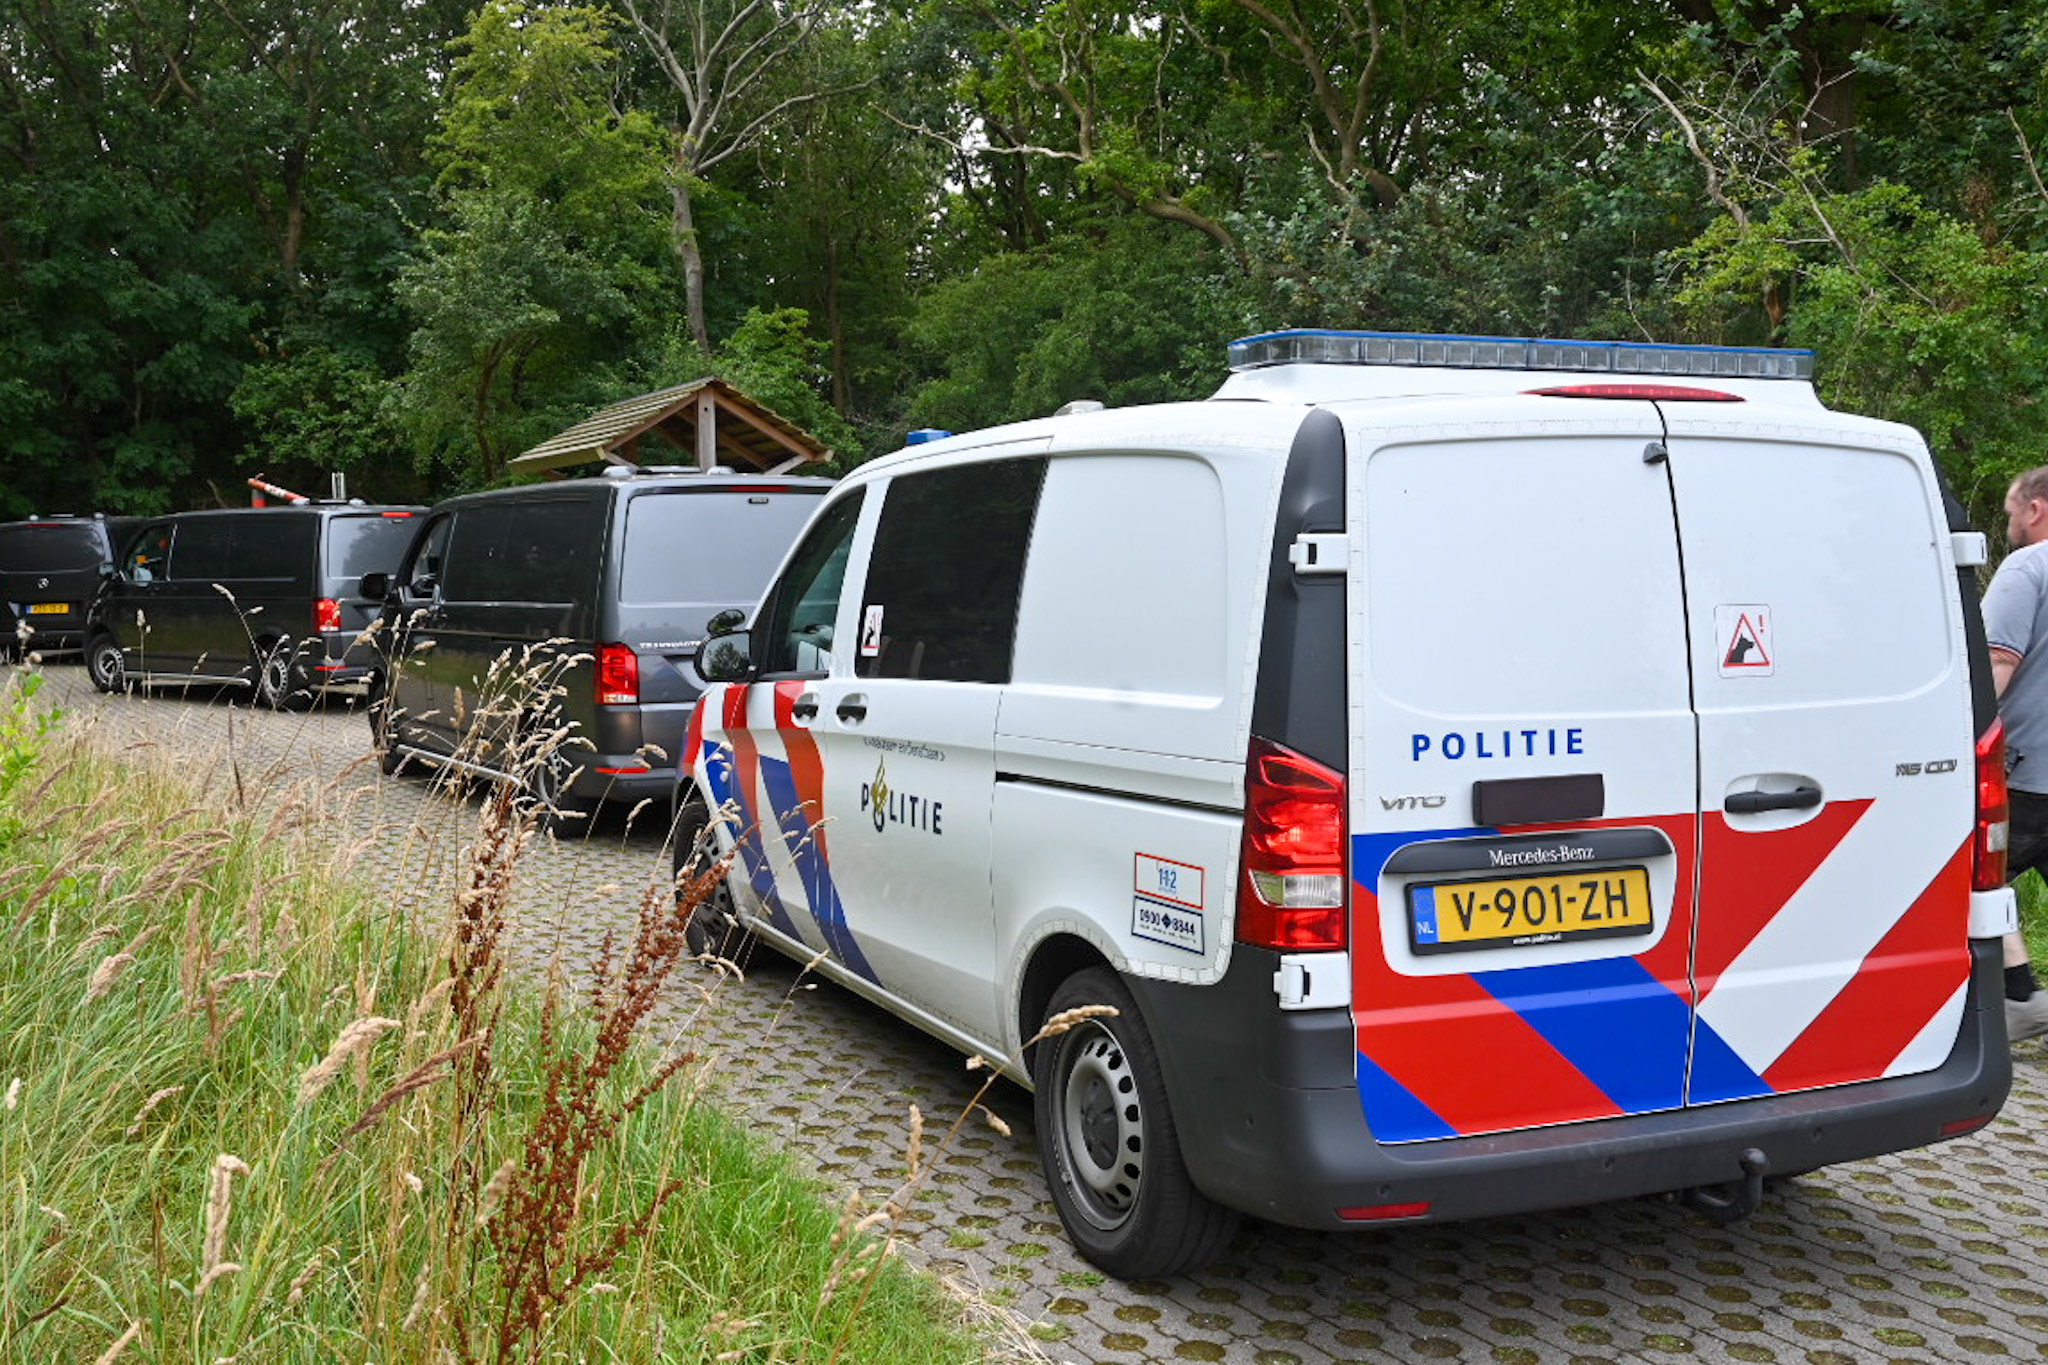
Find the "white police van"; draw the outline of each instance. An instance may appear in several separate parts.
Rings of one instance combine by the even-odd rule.
[[[1241,1213],[1318,1229],[1453,1219],[1668,1191],[1731,1218],[1754,1208],[1764,1179],[1971,1132],[1993,1118],[2009,1087],[1997,937],[2015,922],[2003,881],[2004,767],[1969,570],[1984,559],[1913,430],[1824,409],[1801,351],[1286,331],[1232,343],[1232,375],[1213,401],[1072,414],[929,442],[861,467],[824,502],[750,622],[708,642],[679,796],[680,843],[735,852],[718,915],[1032,1086],[1048,1182],[1072,1240],[1111,1274],[1156,1276],[1200,1263]],[[1046,1019],[1089,1003],[1115,1007],[1033,1045]]]

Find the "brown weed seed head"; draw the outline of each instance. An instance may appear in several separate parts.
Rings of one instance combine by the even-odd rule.
[[[95,1001],[105,994],[112,986],[123,968],[135,961],[134,954],[123,952],[110,955],[101,962],[92,975],[85,998],[87,1004]]]
[[[924,1117],[919,1106],[913,1103],[909,1108],[909,1132],[907,1146],[906,1176],[913,1179],[919,1174],[923,1149]]]
[[[158,1105],[182,1092],[185,1087],[181,1084],[162,1088],[149,1095],[139,1109],[130,1125],[124,1132],[125,1137],[132,1139],[138,1136],[142,1130],[145,1121]]]
[[[286,1307],[294,1307],[300,1302],[307,1287],[317,1273],[324,1259],[326,1248],[322,1247],[315,1250],[301,1270],[289,1284],[286,1299]]]
[[[232,1274],[239,1273],[243,1267],[237,1263],[221,1261],[216,1263],[206,1270],[195,1291],[194,1298],[202,1298],[214,1282]]]
[[[385,1032],[402,1026],[399,1020],[378,1016],[355,1019],[341,1031],[325,1058],[301,1076],[299,1103],[304,1104],[320,1094],[356,1053],[366,1049]]]
[[[1035,1042],[1062,1035],[1079,1023],[1091,1018],[1116,1017],[1120,1013],[1116,1007],[1098,1004],[1075,1007],[1050,1017],[1038,1032],[1028,1041]]]
[[[132,1320],[124,1333],[95,1361],[94,1365],[114,1365],[128,1346],[140,1336],[143,1330],[142,1320]]]
[[[205,1235],[201,1263],[205,1274],[200,1291],[214,1278],[214,1272],[221,1264],[225,1245],[226,1227],[232,1204],[231,1183],[234,1174],[250,1174],[251,1167],[233,1154],[221,1153],[216,1157],[211,1169],[208,1195],[205,1210]],[[238,1270],[240,1266],[231,1266],[229,1271]]]

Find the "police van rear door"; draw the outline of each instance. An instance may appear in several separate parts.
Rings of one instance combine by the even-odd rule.
[[[1699,1006],[1688,1101],[1696,1104],[1930,1070],[1949,1054],[1958,1032],[1969,969],[1967,930],[1973,762],[1967,668],[1949,539],[1931,467],[1920,439],[1906,428],[1815,410],[1750,403],[1668,403],[1670,466],[1681,536],[1701,755],[1701,871],[1694,973]]]
[[[1667,470],[1652,453],[1663,433],[1650,401],[1570,402],[1512,393],[1433,402],[1361,404],[1345,412],[1350,463],[1352,1003],[1360,1097],[1369,1128],[1380,1142],[1424,1140],[1676,1108],[1684,1103],[1692,1014],[1689,976],[1699,779],[1686,638],[1686,597]]]

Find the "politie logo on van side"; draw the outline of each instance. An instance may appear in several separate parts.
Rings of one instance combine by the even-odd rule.
[[[878,835],[891,825],[899,825],[942,836],[943,802],[926,797],[897,791],[890,787],[885,760],[879,763],[873,782],[861,785],[860,807],[869,813]]]
[[[1584,729],[1564,728],[1482,730],[1469,732],[1451,731],[1436,735],[1418,732],[1411,735],[1411,761],[1419,761],[1427,755],[1455,761],[1467,758],[1484,759],[1570,755],[1576,756],[1585,753]]]

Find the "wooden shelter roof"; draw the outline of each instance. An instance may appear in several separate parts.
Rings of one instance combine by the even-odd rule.
[[[682,464],[708,469],[720,465],[753,472],[777,472],[828,460],[833,452],[808,432],[715,376],[631,398],[604,408],[552,438],[513,458],[508,465],[514,471],[535,471],[598,462],[641,467]]]

